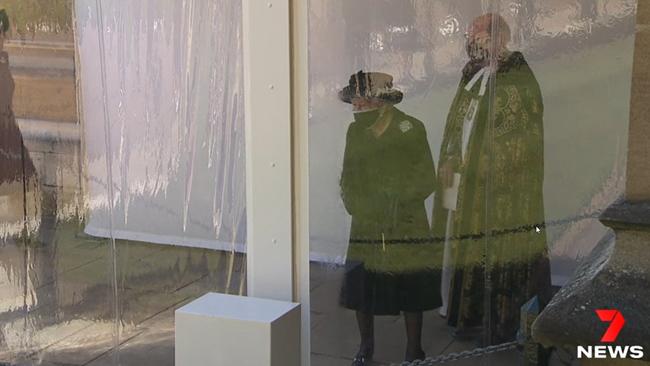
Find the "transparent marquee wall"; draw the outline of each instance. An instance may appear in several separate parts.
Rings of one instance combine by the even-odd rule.
[[[173,310],[209,291],[245,295],[246,245],[243,107],[241,39],[241,3],[237,1],[6,0],[0,2],[8,20],[0,56],[0,127],[0,363],[4,365],[170,365],[174,363]]]
[[[624,189],[636,2],[627,0],[535,1],[470,1],[310,0],[310,226],[312,329],[312,364],[344,365],[370,358],[388,364],[516,341],[522,307],[532,300],[542,308],[559,287],[567,283],[580,261],[602,240],[611,240],[611,232],[597,220],[599,213],[622,195]],[[519,352],[501,352],[486,360],[466,360],[500,365],[521,363]]]
[[[311,361],[314,366],[387,365],[513,343],[522,336],[520,317],[543,308],[598,243],[610,243],[614,234],[598,221],[598,215],[624,192],[637,0],[309,0],[309,100]],[[246,235],[242,1],[231,0],[0,0],[0,115],[0,365],[174,365],[174,310],[209,291],[246,296]],[[523,353],[505,346],[505,351],[455,364],[521,365]],[[548,364],[560,365],[566,360],[554,352]]]

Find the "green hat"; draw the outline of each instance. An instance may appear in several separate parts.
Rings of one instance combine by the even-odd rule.
[[[5,10],[6,9],[0,9],[0,30],[4,33],[6,33],[9,29],[9,19]]]

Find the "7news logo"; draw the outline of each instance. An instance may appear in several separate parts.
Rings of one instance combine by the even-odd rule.
[[[604,359],[608,358],[617,359],[626,359],[624,358],[640,359],[644,357],[644,350],[642,346],[630,346],[599,345],[595,346],[577,346],[577,358],[591,358]],[[600,309],[595,311],[601,321],[611,323],[601,338],[601,342],[609,344],[614,343],[618,337],[625,324],[625,319],[620,311],[611,309]]]

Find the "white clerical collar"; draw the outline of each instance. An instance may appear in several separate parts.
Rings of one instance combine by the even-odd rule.
[[[485,66],[475,74],[465,87],[465,91],[470,91],[478,81],[478,80],[482,78],[481,85],[479,91],[479,96],[483,96],[485,94],[490,77],[492,74],[490,70],[490,66]]]

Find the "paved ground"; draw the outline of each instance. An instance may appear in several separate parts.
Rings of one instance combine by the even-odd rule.
[[[0,296],[2,303],[0,310],[0,361],[34,365],[46,364],[89,365],[111,364],[113,355],[109,351],[116,343],[115,301],[110,274],[110,253],[107,241],[85,237],[74,223],[60,224],[49,248],[32,242],[27,248],[21,243],[6,241],[0,249]],[[156,365],[173,364],[173,310],[207,291],[240,293],[243,256],[228,253],[127,242],[118,242],[118,269],[119,341],[124,365]],[[231,273],[231,282],[226,281]],[[230,272],[231,260],[234,265]]]
[[[223,252],[126,242],[118,242],[118,301],[120,313],[119,340],[115,338],[114,298],[109,273],[110,250],[106,241],[85,236],[78,225],[70,222],[58,224],[49,244],[33,242],[29,247],[7,240],[0,249],[0,297],[0,327],[3,337],[0,343],[0,361],[15,365],[88,365],[92,366],[115,365],[119,356],[121,366],[173,365],[173,310],[208,291],[239,293],[241,289],[244,257]],[[336,302],[342,270],[315,264],[312,268],[312,345],[314,366],[348,366],[357,347],[357,334],[353,313],[339,307]],[[400,317],[380,317],[377,322],[377,336],[376,365],[386,365],[401,361],[404,344],[404,326]],[[477,346],[472,342],[454,341],[442,319],[433,311],[426,315],[424,332],[425,348],[429,355],[467,350]],[[519,356],[515,351],[493,355],[489,365],[520,365]],[[478,365],[487,360],[454,361],[453,365]],[[120,351],[117,355],[109,350],[119,341]]]

